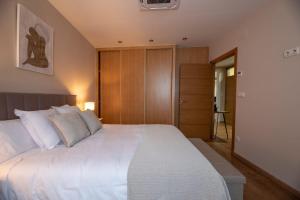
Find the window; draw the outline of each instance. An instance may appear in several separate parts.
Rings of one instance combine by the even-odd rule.
[[[235,72],[234,67],[229,67],[231,68],[227,68],[227,76],[229,77],[230,76],[234,76]]]

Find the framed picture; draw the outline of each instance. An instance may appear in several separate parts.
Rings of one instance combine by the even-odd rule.
[[[19,3],[17,6],[17,67],[21,69],[28,70],[35,72],[51,75],[53,75],[53,28],[51,27],[25,7]]]

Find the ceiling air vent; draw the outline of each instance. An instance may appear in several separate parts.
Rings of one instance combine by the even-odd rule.
[[[141,8],[144,10],[155,10],[170,9],[174,9],[178,8],[179,4],[179,0],[139,0],[141,5]]]

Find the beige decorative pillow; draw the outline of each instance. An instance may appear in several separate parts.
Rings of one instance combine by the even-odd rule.
[[[75,112],[70,112],[72,113],[67,113],[55,115],[51,117],[50,118],[50,119],[58,130],[58,132],[62,140],[67,147],[71,147],[72,146],[81,140],[89,136],[91,134],[90,133],[85,123],[81,118],[79,114]]]
[[[80,112],[80,109],[76,106],[64,105],[59,107],[53,106],[51,107],[56,111],[61,114],[73,112]]]
[[[85,110],[87,111],[82,111],[79,113],[82,118],[85,122],[91,133],[92,134],[96,133],[98,130],[102,128],[102,124],[93,111],[89,110]]]

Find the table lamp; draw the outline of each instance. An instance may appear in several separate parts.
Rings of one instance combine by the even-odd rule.
[[[95,109],[95,102],[85,102],[84,105],[84,110],[90,110],[94,111]]]

